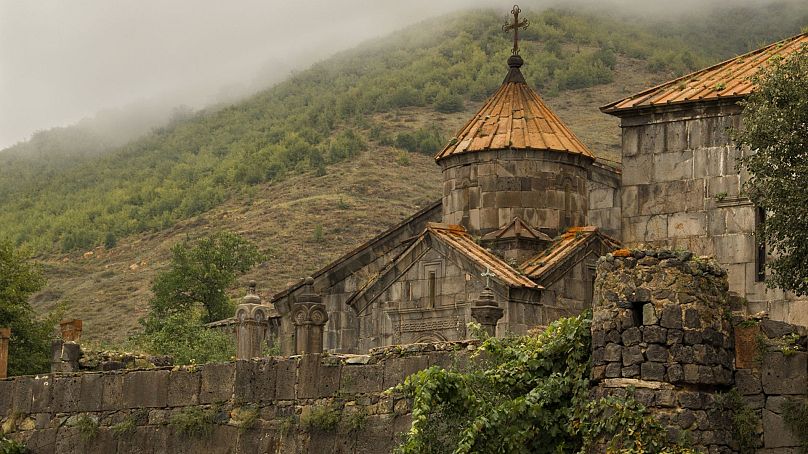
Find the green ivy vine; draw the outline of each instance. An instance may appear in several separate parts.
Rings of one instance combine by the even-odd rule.
[[[483,340],[475,361],[478,366],[467,372],[446,370],[436,366],[413,374],[394,389],[413,399],[412,426],[397,451],[402,454],[425,453],[574,453],[597,452],[656,453],[690,453],[686,448],[667,442],[664,429],[646,412],[645,408],[630,396],[626,398],[608,397],[593,399],[590,395],[590,334],[591,312],[580,316],[557,320],[540,334],[499,339],[490,337]]]

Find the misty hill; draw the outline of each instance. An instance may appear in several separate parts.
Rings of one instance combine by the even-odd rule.
[[[487,11],[431,20],[326,60],[263,92],[230,106],[197,112],[181,111],[169,122],[137,140],[121,145],[105,141],[104,135],[68,128],[40,133],[34,140],[0,153],[0,234],[42,252],[49,280],[48,288],[36,297],[37,307],[48,308],[61,301],[69,303],[71,315],[86,319],[91,337],[116,340],[124,336],[144,309],[151,277],[166,260],[168,247],[179,239],[222,228],[243,232],[271,251],[271,259],[252,274],[275,292],[288,281],[309,273],[440,196],[438,169],[430,157],[501,82],[510,45],[498,15]],[[748,29],[766,42],[796,33],[808,16],[807,7],[787,2],[775,9],[735,9],[708,17],[694,15],[661,22],[553,10],[529,13],[532,25],[522,36],[523,73],[567,124],[606,162],[619,159],[619,128],[613,118],[600,114],[596,107],[662,80],[731,56],[750,47]],[[749,19],[745,28],[724,23],[728,14]],[[714,38],[715,29],[727,30],[719,43]],[[101,325],[118,327],[107,332],[95,331]]]

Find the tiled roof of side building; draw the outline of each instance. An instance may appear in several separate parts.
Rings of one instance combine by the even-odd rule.
[[[596,226],[586,226],[584,227],[571,227],[566,232],[555,239],[553,244],[545,250],[533,257],[529,259],[519,266],[520,271],[534,280],[540,281],[544,274],[552,270],[580,247],[586,244],[591,240],[598,239],[610,248],[615,249],[619,247],[619,243],[613,239],[599,232]]]
[[[475,262],[483,268],[487,268],[497,276],[500,281],[509,286],[514,287],[541,288],[541,287],[490,252],[476,243],[463,227],[458,225],[435,223],[428,223],[426,231],[434,235],[440,240],[448,244],[453,248]]]
[[[772,62],[772,58],[778,56],[785,57],[803,48],[808,46],[808,33],[803,33],[793,37],[780,41],[701,70],[670,81],[602,107],[600,111],[617,116],[638,109],[688,103],[693,102],[724,99],[735,99],[745,97],[754,91],[756,86],[752,79],[761,69],[765,68]]]
[[[456,154],[506,149],[523,150],[549,150],[579,154],[594,158],[593,154],[575,135],[546,105],[536,92],[528,86],[520,70],[523,60],[516,54],[508,59],[510,70],[501,87],[495,92],[443,150],[436,155],[435,159],[439,160]]]

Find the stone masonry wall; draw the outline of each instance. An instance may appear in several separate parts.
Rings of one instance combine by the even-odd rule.
[[[741,158],[748,150],[737,148],[730,138],[730,131],[741,127],[741,108],[733,102],[690,104],[678,110],[673,108],[641,113],[621,119],[623,145],[621,202],[622,216],[622,241],[628,248],[646,244],[656,247],[685,248],[699,255],[713,255],[728,272],[729,289],[749,301],[750,312],[768,310],[772,319],[808,325],[808,300],[796,298],[777,289],[768,289],[756,274],[755,208],[741,192],[748,175],[738,164]]]
[[[482,235],[504,226],[518,216],[530,225],[554,236],[568,227],[585,225],[587,218],[588,200],[586,167],[591,163],[591,159],[572,154],[547,151],[524,151],[503,150],[455,155],[440,160],[443,176],[443,223],[464,225],[472,236]]]
[[[171,452],[176,453],[295,453],[389,453],[396,444],[399,434],[410,427],[410,403],[399,396],[384,394],[386,389],[399,383],[411,373],[435,365],[463,368],[473,343],[462,343],[420,344],[380,349],[368,355],[280,357],[201,366],[70,374],[52,374],[0,380],[0,423],[12,438],[26,443],[33,453]],[[197,422],[203,434],[185,434],[182,421]]]
[[[735,327],[736,345],[736,362],[735,381],[737,391],[743,396],[747,406],[753,411],[759,423],[753,435],[758,452],[775,454],[800,452],[801,442],[785,424],[784,417],[788,410],[787,406],[789,402],[808,402],[808,341],[806,328],[767,319],[758,320],[746,319],[737,322]],[[808,434],[808,421],[803,421],[803,431]]]
[[[733,345],[725,271],[713,260],[694,258],[692,253],[666,250],[633,250],[621,249],[600,259],[598,263],[593,310],[592,332],[594,396],[624,395],[633,387],[635,397],[648,408],[668,430],[672,442],[686,437],[694,447],[710,452],[734,452],[731,415],[716,403],[716,392],[729,389],[733,382]]]
[[[598,263],[593,309],[592,337],[594,397],[631,395],[648,408],[667,429],[671,441],[689,441],[692,446],[710,453],[751,452],[774,454],[796,454],[806,447],[796,433],[808,434],[808,419],[801,421],[802,429],[790,427],[785,423],[790,404],[808,405],[808,329],[759,316],[754,319],[731,311],[734,298],[729,295],[726,273],[714,259],[698,257],[687,251],[622,249],[601,258]],[[743,397],[740,407],[732,403],[732,391]],[[738,427],[738,419],[748,421],[745,427]],[[741,445],[741,437],[751,440]]]

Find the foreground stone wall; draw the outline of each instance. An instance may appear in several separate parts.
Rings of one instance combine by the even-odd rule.
[[[464,368],[474,343],[419,344],[378,350],[369,355],[280,357],[201,366],[18,377],[0,381],[0,422],[13,439],[25,442],[34,453],[94,453],[124,452],[223,453],[289,452],[389,453],[396,444],[400,433],[409,429],[411,404],[400,396],[384,394],[385,390],[401,382],[411,373],[435,365]],[[195,424],[202,433],[188,434],[183,428]]]

